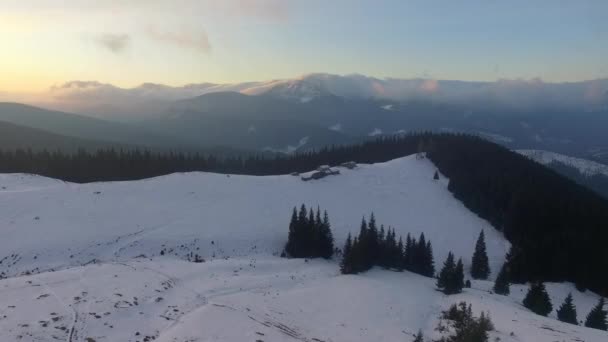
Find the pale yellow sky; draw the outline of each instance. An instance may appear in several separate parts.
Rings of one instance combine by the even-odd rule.
[[[532,7],[527,1],[517,0],[504,5],[474,0],[439,5],[415,0],[109,0],[1,0],[0,5],[0,93],[43,92],[53,85],[73,80],[98,81],[124,87],[132,87],[147,82],[175,85],[204,82],[225,83],[288,78],[311,72],[326,72],[339,74],[360,73],[378,77],[425,78],[471,80],[489,80],[539,77],[547,81],[572,81],[608,77],[608,23],[605,19],[608,2],[593,0],[560,4],[547,0],[540,0]]]

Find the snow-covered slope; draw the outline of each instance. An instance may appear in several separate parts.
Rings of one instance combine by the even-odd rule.
[[[480,230],[486,230],[493,268],[497,268],[508,249],[508,243],[486,222],[470,212],[447,191],[447,179],[437,182],[432,179],[435,168],[429,161],[407,157],[386,163],[341,170],[341,175],[312,182],[304,182],[297,177],[287,175],[261,177],[199,173],[177,174],[135,182],[98,183],[81,185],[31,178],[38,188],[35,192],[21,180],[22,175],[4,176],[2,182],[9,192],[0,192],[0,222],[4,237],[0,243],[2,254],[18,254],[21,261],[11,266],[0,264],[0,270],[11,276],[35,269],[55,268],[85,263],[95,259],[103,261],[129,258],[142,254],[149,256],[159,255],[162,249],[178,249],[183,245],[204,257],[267,255],[279,254],[286,240],[288,223],[293,207],[301,204],[328,209],[334,234],[340,247],[348,232],[357,233],[362,217],[374,212],[379,223],[394,227],[400,235],[410,233],[417,237],[422,231],[433,243],[437,260],[443,260],[451,248],[457,256],[468,257]],[[458,244],[445,231],[458,232]],[[44,233],[45,239],[31,239]]]
[[[533,315],[520,305],[524,287],[514,286],[510,298],[489,293],[491,282],[477,281],[461,295],[447,297],[434,289],[434,280],[406,272],[400,273],[376,269],[361,275],[340,276],[336,260],[289,260],[278,257],[287,236],[287,224],[293,207],[303,203],[328,210],[337,244],[341,246],[348,232],[357,232],[361,217],[373,211],[379,223],[394,227],[399,235],[423,233],[432,241],[438,268],[450,249],[468,265],[477,234],[484,228],[491,266],[495,275],[510,245],[492,226],[471,213],[447,191],[447,179],[432,180],[435,167],[428,161],[409,157],[373,165],[363,165],[353,170],[340,169],[342,174],[304,183],[296,176],[255,177],[201,173],[176,174],[142,181],[77,185],[29,175],[1,175],[0,180],[0,271],[9,278],[0,281],[0,341],[160,341],[165,342],[202,341],[409,341],[419,328],[428,336],[435,336],[438,312],[461,299],[472,303],[475,310],[490,311],[498,331],[491,333],[503,341],[604,341],[608,335],[604,332],[563,324],[554,319]],[[548,284],[555,306],[572,290],[582,318],[598,298],[593,293],[576,293],[571,284]],[[190,262],[196,254],[206,259],[203,263]]]
[[[597,162],[585,159],[573,157],[553,152],[541,150],[517,150],[516,152],[520,153],[541,164],[547,165],[553,162],[559,162],[578,169],[581,174],[589,176],[600,174],[608,176],[608,166]]]

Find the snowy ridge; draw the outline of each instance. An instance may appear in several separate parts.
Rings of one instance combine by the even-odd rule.
[[[554,311],[549,318],[540,317],[521,307],[525,286],[512,286],[509,298],[489,293],[492,281],[473,281],[473,287],[459,295],[447,297],[434,289],[435,280],[407,272],[400,273],[375,269],[360,275],[340,276],[337,260],[291,260],[278,257],[287,237],[287,226],[292,207],[303,203],[328,209],[337,246],[341,246],[348,232],[356,233],[362,216],[374,212],[379,223],[394,227],[398,235],[423,233],[432,241],[437,269],[451,249],[468,266],[478,232],[484,230],[493,277],[501,265],[510,244],[488,223],[470,212],[447,191],[448,179],[432,180],[435,167],[430,161],[412,156],[380,164],[360,165],[352,170],[340,168],[342,174],[308,182],[290,175],[257,177],[200,173],[175,174],[141,181],[77,185],[29,175],[1,175],[0,180],[0,272],[9,278],[0,281],[0,341],[158,341],[162,342],[245,341],[324,341],[409,341],[420,328],[428,338],[438,337],[436,328],[439,312],[455,302],[466,299],[476,311],[489,311],[498,330],[490,335],[503,341],[606,341],[607,333],[558,322]],[[571,284],[547,284],[555,308],[571,290],[581,319],[598,300],[596,294],[576,292]],[[194,263],[193,255],[204,258],[206,262]]]
[[[546,165],[552,162],[559,162],[578,169],[580,173],[589,176],[600,174],[608,176],[608,166],[594,161],[573,157],[553,152],[541,150],[517,150],[515,151],[541,164]]]

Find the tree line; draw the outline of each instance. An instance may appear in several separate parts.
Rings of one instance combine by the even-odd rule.
[[[334,245],[332,232],[327,211],[323,211],[323,217],[321,217],[321,211],[318,207],[315,213],[311,207],[308,211],[303,203],[298,211],[294,206],[289,227],[289,231],[288,240],[285,247],[285,253],[291,257],[298,258],[314,258],[321,257],[327,259],[331,258],[334,252]]]
[[[368,222],[363,217],[358,235],[353,239],[349,233],[342,251],[342,260],[340,264],[340,269],[343,274],[354,274],[366,271],[375,266],[393,269],[400,271],[406,270],[432,278],[435,272],[433,254],[431,242],[427,241],[423,233],[417,241],[408,234],[405,243],[401,237],[397,240],[395,230],[389,227],[386,231],[383,225],[378,228],[374,214],[372,212]]]
[[[475,136],[456,134],[417,133],[408,135],[392,136],[347,146],[336,146],[288,155],[263,156],[259,155],[225,158],[217,156],[177,152],[169,153],[156,153],[140,150],[121,150],[109,149],[91,152],[64,153],[60,151],[47,151],[35,152],[24,150],[0,151],[0,173],[23,172],[37,174],[74,182],[112,181],[139,179],[177,172],[202,171],[234,174],[271,175],[309,171],[320,165],[336,165],[349,161],[364,163],[382,162],[417,153],[430,159],[444,176],[449,178],[449,189],[465,206],[500,230],[513,246],[508,262],[511,281],[521,283],[529,281],[572,281],[580,288],[587,288],[608,296],[608,285],[599,269],[608,269],[608,201],[600,196],[551,170],[503,147]]]
[[[534,313],[544,316],[546,316],[553,311],[553,306],[545,286],[542,282],[538,282],[531,284],[527,293],[523,301],[523,305]],[[603,309],[605,305],[605,301],[602,296],[598,302],[587,315],[583,325],[586,327],[608,331],[607,311]],[[573,298],[571,293],[569,293],[560,307],[556,311],[558,320],[575,325],[579,324],[576,308],[574,304]]]

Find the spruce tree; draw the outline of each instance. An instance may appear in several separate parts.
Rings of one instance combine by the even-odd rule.
[[[320,256],[326,259],[328,259],[332,257],[334,250],[334,241],[330,223],[327,211],[324,211],[323,219],[320,226],[321,227],[320,232]]]
[[[475,250],[472,258],[471,275],[474,279],[487,279],[490,273],[489,262],[486,250],[485,237],[484,231],[482,230],[479,235],[478,239],[476,243]]]
[[[552,305],[544,284],[541,282],[531,284],[529,290],[524,299],[523,305],[535,313],[543,316],[547,316],[552,310]]]
[[[307,237],[308,239],[307,228],[309,224],[307,214],[308,212],[306,206],[302,204],[299,211],[296,226],[296,249],[292,257],[299,258],[305,257],[307,253],[308,244]]]
[[[428,240],[423,252],[423,257],[422,270],[421,274],[428,277],[433,277],[435,273],[434,259],[432,246],[430,240]]]
[[[435,171],[433,178],[435,180],[439,180],[439,176],[438,171]]]
[[[603,309],[605,302],[603,296],[597,304],[590,312],[586,317],[585,326],[586,327],[603,330],[605,331],[608,330],[607,315],[607,311]]]
[[[384,248],[385,248],[385,253],[387,257],[387,264],[386,266],[390,268],[396,268],[395,257],[396,250],[397,246],[395,235],[395,233],[393,229],[389,228],[387,234],[386,240]]]
[[[406,270],[411,271],[412,271],[412,252],[413,246],[411,237],[409,233],[408,232],[406,239],[403,256],[403,266]]]
[[[510,288],[508,271],[508,267],[506,261],[502,266],[498,274],[493,287],[494,293],[502,295],[509,295],[510,293]]]
[[[340,264],[340,269],[342,274],[350,274],[354,273],[353,262],[353,248],[351,235],[350,232],[347,238],[342,252],[343,256],[342,260]]]
[[[404,246],[402,239],[400,235],[396,250],[394,257],[393,255],[393,262],[394,266],[398,271],[402,271],[404,270],[404,266],[402,260],[403,260],[403,256]]]
[[[454,257],[451,251],[449,253],[439,274],[437,281],[437,287],[443,290],[449,286],[452,276],[455,270],[455,266]]]
[[[414,339],[413,342],[424,342],[424,340],[422,332],[419,330],[417,334],[416,334]]]
[[[355,267],[357,270],[357,272],[367,270],[372,267],[372,262],[369,249],[370,245],[369,240],[369,232],[368,225],[364,217],[361,223],[360,230],[358,238],[354,244],[356,252],[356,256]]]
[[[463,288],[464,288],[464,268],[463,263],[461,258],[459,258],[454,271],[452,285],[448,294],[452,294],[461,293]]]
[[[297,243],[297,228],[298,221],[296,208],[294,206],[293,210],[292,215],[289,226],[289,230],[288,239],[285,249],[286,253],[290,255],[290,256],[294,256],[297,252],[296,253]]]
[[[565,299],[563,303],[557,311],[557,316],[560,321],[576,325],[578,324],[576,309],[573,303],[572,293],[569,293]]]
[[[322,223],[320,212],[320,208],[318,206],[315,214],[313,223],[311,225],[311,245],[310,249],[311,251],[309,257],[317,257],[321,256],[322,252],[322,236],[323,232]]]
[[[380,245],[378,237],[379,233],[377,227],[374,213],[372,211],[368,224],[367,235],[368,253],[369,251],[368,267],[370,268],[374,265],[378,264],[379,257],[380,253]]]

